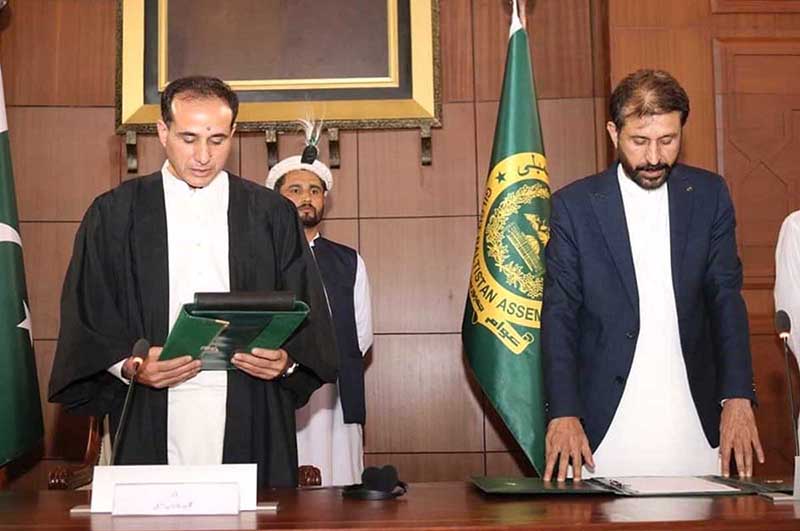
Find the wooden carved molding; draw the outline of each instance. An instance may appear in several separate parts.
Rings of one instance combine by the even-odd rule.
[[[756,14],[777,13],[800,13],[800,0],[710,0],[712,13],[716,14],[729,13],[752,13]]]

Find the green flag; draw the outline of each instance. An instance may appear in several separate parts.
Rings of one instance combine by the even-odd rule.
[[[21,242],[15,196],[6,113],[2,85],[2,76],[0,73],[0,467],[39,444],[43,436],[43,425],[32,337],[30,312],[28,307]]]
[[[534,87],[527,35],[520,23],[515,4],[511,25],[506,64],[489,172],[482,204],[480,221],[462,330],[463,343],[471,367],[483,390],[539,474],[543,474],[545,421],[540,344],[540,320],[544,275],[544,248],[549,238],[550,193]]]

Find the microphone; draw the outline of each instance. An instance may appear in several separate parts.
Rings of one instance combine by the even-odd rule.
[[[795,457],[800,456],[800,444],[798,441],[798,432],[797,421],[795,413],[789,357],[789,352],[788,341],[791,331],[791,320],[787,312],[783,310],[778,310],[775,315],[775,327],[779,337],[782,340],[784,352],[786,376],[787,382],[787,393],[789,404],[789,410],[792,423],[794,444],[795,448]]]
[[[775,319],[774,319],[776,331],[778,332],[779,338],[784,340],[788,340],[791,330],[791,320],[788,314],[783,310],[778,310],[775,315]]]
[[[133,372],[123,405],[122,411],[117,429],[115,433],[110,460],[110,465],[115,465],[121,439],[124,435],[124,428],[126,423],[128,407],[133,393],[139,368],[143,362],[143,357],[147,355],[150,347],[150,342],[144,338],[140,338],[133,346],[131,355],[133,359]]]

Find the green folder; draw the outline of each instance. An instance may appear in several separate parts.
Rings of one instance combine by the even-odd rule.
[[[570,479],[563,482],[552,481],[546,482],[540,478],[528,477],[497,477],[473,476],[471,480],[473,484],[486,494],[513,495],[527,495],[586,494],[614,494],[607,487],[586,481],[574,482]]]
[[[753,494],[760,491],[751,484],[730,478],[723,478],[716,476],[703,476],[676,478],[653,477],[649,478],[593,478],[574,483],[570,478],[564,482],[551,481],[546,482],[539,478],[519,477],[482,477],[476,476],[471,478],[472,483],[486,494],[499,495],[603,495],[642,497],[651,496],[711,496]],[[701,486],[695,490],[659,488],[658,484],[664,480],[671,482],[702,482]],[[636,490],[633,479],[641,483],[652,483],[654,488],[647,490]]]
[[[287,340],[306,318],[310,310],[306,303],[291,299],[288,307],[284,304],[278,304],[279,309],[269,309],[269,304],[258,304],[251,301],[247,304],[201,304],[197,303],[183,305],[179,315],[165,343],[160,359],[167,360],[186,355],[202,360],[202,370],[229,370],[235,368],[230,362],[230,358],[237,352],[249,352],[254,348],[277,349]],[[224,294],[210,294],[219,296]],[[237,294],[230,294],[235,298]]]

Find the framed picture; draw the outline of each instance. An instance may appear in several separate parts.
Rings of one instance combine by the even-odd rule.
[[[324,121],[328,126],[344,129],[367,128],[428,128],[440,126],[441,110],[439,76],[438,0],[118,0],[117,131],[150,132],[160,117],[160,93],[171,80],[188,75],[209,75],[223,79],[236,91],[241,101],[237,128],[242,131],[281,130],[296,129],[295,119],[308,117]]]

